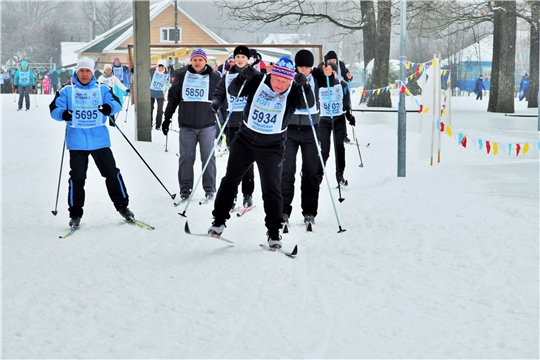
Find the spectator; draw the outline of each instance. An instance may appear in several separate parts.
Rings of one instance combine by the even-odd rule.
[[[528,73],[524,73],[526,74],[521,78],[520,84],[519,99],[520,101],[524,99],[528,102],[529,92],[530,81]]]
[[[33,72],[29,70],[27,61],[23,60],[21,63],[22,68],[16,71],[14,78],[14,86],[16,87],[16,91],[19,93],[18,110],[16,111],[21,111],[23,104],[23,98],[26,105],[26,111],[30,110],[30,92],[31,88],[35,90],[35,86],[36,82]]]
[[[476,100],[480,99],[481,101],[483,97],[483,90],[487,90],[486,89],[483,83],[483,75],[479,75],[479,77],[476,81],[475,86],[475,91],[474,91],[477,95]]]

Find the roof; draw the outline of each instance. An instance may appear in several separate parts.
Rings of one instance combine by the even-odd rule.
[[[84,52],[116,53],[125,51],[126,53],[128,48],[120,48],[120,45],[133,36],[133,16],[104,33],[94,39],[85,46],[76,51],[77,54]],[[184,15],[219,44],[226,44],[226,42],[202,24],[198,22],[190,15],[178,6],[178,11]],[[150,6],[150,22],[169,7],[174,4],[174,0],[165,0]]]

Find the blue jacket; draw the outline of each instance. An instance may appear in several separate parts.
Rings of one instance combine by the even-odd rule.
[[[14,85],[16,86],[20,85],[21,86],[34,86],[35,84],[35,79],[34,75],[32,71],[20,69],[16,71],[14,78]],[[20,82],[20,73],[23,72],[28,72],[29,74],[29,82],[25,83]]]
[[[107,121],[107,117],[99,112],[98,115],[101,119],[101,126],[89,128],[75,128],[72,121],[64,121],[61,114],[66,110],[73,110],[72,100],[73,88],[86,89],[94,89],[101,92],[102,104],[108,104],[111,108],[111,115],[118,113],[121,109],[119,99],[114,95],[109,87],[105,85],[99,85],[94,76],[87,85],[81,85],[75,73],[72,78],[72,84],[65,86],[57,92],[54,100],[49,106],[52,119],[66,123],[66,145],[68,150],[94,150],[111,146],[109,132],[106,126]],[[72,116],[77,116],[74,112]]]

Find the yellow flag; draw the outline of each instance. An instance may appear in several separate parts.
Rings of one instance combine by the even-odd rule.
[[[498,144],[497,142],[493,142],[493,155],[497,155],[498,151]]]
[[[529,150],[529,143],[525,143],[523,147],[523,155],[525,155]]]
[[[452,137],[452,131],[450,127],[450,126],[447,125],[445,129],[446,129],[446,133],[451,137]]]

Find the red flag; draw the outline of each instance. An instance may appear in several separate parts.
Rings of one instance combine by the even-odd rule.
[[[444,132],[445,125],[442,121],[440,124],[440,132]]]
[[[486,148],[488,155],[490,152],[491,148],[490,141],[486,141]]]
[[[418,77],[419,75],[419,66],[417,63],[416,67],[415,76]]]
[[[518,144],[520,143],[516,144],[516,156],[518,156],[520,152],[521,148],[520,144]]]
[[[404,86],[406,85],[402,85],[401,90],[401,94],[405,94],[406,87]]]
[[[465,149],[467,146],[467,137],[464,137],[461,142],[461,144]]]
[[[423,105],[421,104],[419,108],[419,109],[418,113],[422,113],[423,111]]]

